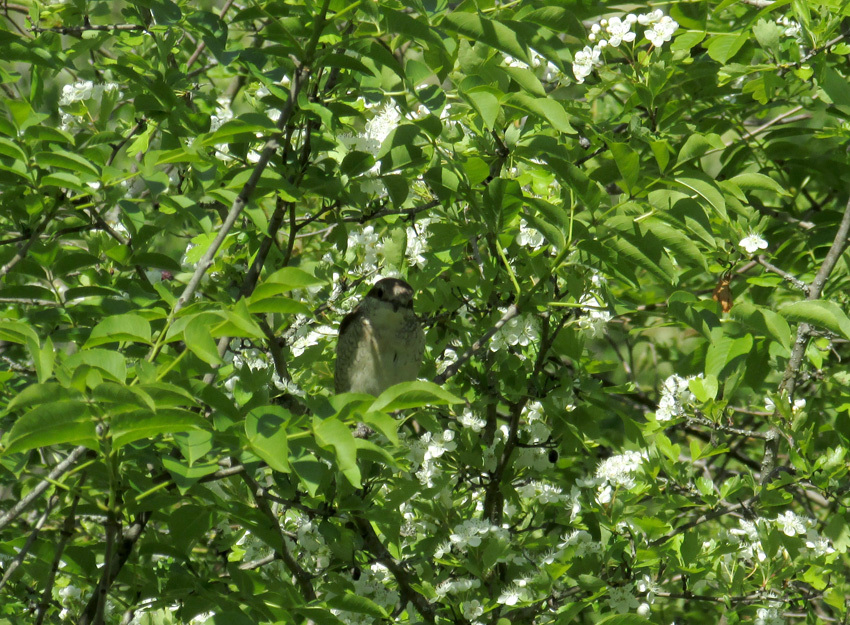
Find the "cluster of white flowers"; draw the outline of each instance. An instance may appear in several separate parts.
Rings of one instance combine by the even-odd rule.
[[[117,83],[105,83],[101,85],[96,85],[91,81],[79,81],[64,86],[59,101],[59,107],[69,107],[78,102],[100,98],[104,92],[117,92],[120,98],[122,94]],[[66,111],[61,111],[61,129],[68,131],[78,124],[80,117]]]
[[[814,524],[810,519],[801,518],[792,511],[789,510],[777,516],[775,523],[780,530],[786,535],[792,537],[796,535],[806,534],[807,526]]]
[[[590,332],[591,336],[597,337],[603,334],[606,324],[611,320],[612,316],[610,312],[606,309],[606,305],[604,299],[601,294],[601,287],[605,284],[606,280],[602,275],[595,273],[591,277],[591,287],[581,298],[579,303],[582,307],[583,314],[578,318],[577,324],[580,329]]]
[[[524,62],[514,58],[509,55],[505,55],[505,62],[508,66],[526,69],[532,69],[543,81],[548,82],[557,80],[563,75],[557,65],[546,59],[534,50],[530,49],[531,66]]]
[[[363,260],[361,270],[365,273],[378,270],[378,262],[379,256],[383,255],[383,246],[380,236],[375,231],[373,226],[369,225],[359,230],[349,233],[348,240],[348,247],[357,254],[363,254]]]
[[[515,239],[518,244],[522,246],[527,247],[535,251],[538,250],[545,245],[546,241],[544,237],[540,232],[533,228],[529,227],[525,219],[520,219],[520,225],[519,232]]]
[[[646,595],[646,601],[640,604],[637,610],[638,615],[646,617],[650,612],[650,606],[654,603],[657,593],[661,590],[657,583],[649,575],[644,574],[642,578],[635,583],[635,587],[638,592]]]
[[[756,517],[755,521],[749,521],[745,519],[739,519],[739,528],[730,529],[728,533],[731,540],[739,545],[739,556],[747,561],[754,562],[763,562],[767,557],[762,545],[759,531],[759,527],[764,525],[764,520]]]
[[[290,349],[294,357],[300,357],[310,347],[318,345],[335,338],[337,332],[332,328],[324,325],[316,327],[312,327],[305,325],[298,328],[293,339],[290,344]]]
[[[577,83],[583,83],[586,77],[592,73],[594,67],[602,64],[601,51],[607,47],[618,47],[624,42],[630,43],[636,41],[636,33],[631,30],[636,23],[647,28],[643,32],[644,36],[656,49],[671,40],[672,36],[679,27],[678,23],[668,16],[664,15],[660,8],[654,11],[640,15],[631,13],[622,18],[618,17],[603,19],[597,24],[593,24],[588,39],[596,44],[592,47],[586,46],[575,54],[572,67]]]
[[[96,85],[91,81],[78,81],[71,84],[65,85],[62,90],[62,94],[59,101],[59,105],[64,107],[72,104],[75,102],[100,98],[104,92],[119,92],[119,98],[121,93],[118,84],[114,83],[107,83]]]
[[[506,530],[481,519],[468,519],[457,525],[453,528],[449,538],[453,546],[461,551],[465,551],[467,547],[477,547],[481,545],[482,539],[490,535],[501,541],[507,540],[508,534]]]
[[[562,550],[571,547],[575,547],[575,554],[578,558],[587,555],[592,555],[601,553],[603,549],[601,543],[594,541],[590,533],[585,530],[574,530],[571,534],[562,537],[561,542],[557,547]]]
[[[354,590],[357,595],[371,598],[376,603],[386,608],[394,607],[398,601],[399,597],[397,592],[391,588],[394,579],[389,571],[383,564],[377,563],[373,563],[362,570],[359,579],[353,581]]]
[[[431,432],[427,432],[409,446],[409,458],[412,463],[416,476],[422,484],[432,488],[436,479],[442,474],[442,470],[434,460],[441,457],[446,452],[456,450],[455,431],[447,429],[433,437]]]
[[[607,600],[610,608],[621,614],[624,614],[634,609],[639,607],[640,603],[634,595],[631,583],[620,587],[609,587]]]
[[[538,321],[532,314],[527,314],[514,317],[504,324],[496,333],[492,338],[489,346],[491,351],[496,352],[517,345],[525,347],[531,344],[536,344],[539,338],[539,332]]]
[[[609,457],[600,463],[595,474],[596,482],[598,484],[597,501],[603,504],[611,502],[615,488],[633,489],[636,485],[635,474],[639,471],[643,462],[646,458],[646,452],[628,451],[624,453]]]
[[[477,433],[483,430],[486,425],[486,421],[485,419],[474,414],[468,406],[458,418],[459,423],[465,428],[468,428]]]
[[[497,599],[497,603],[509,606],[515,605],[521,601],[526,601],[530,599],[526,588],[517,583],[514,583],[505,588]]]
[[[397,126],[403,115],[395,104],[390,102],[385,104],[366,124],[363,133],[356,136],[344,135],[340,137],[341,142],[350,150],[355,150],[368,153],[377,158],[384,141]],[[360,186],[365,192],[382,196],[386,195],[386,189],[376,177],[380,172],[380,162],[378,161],[367,173],[367,179]]]
[[[420,220],[414,225],[408,226],[406,230],[406,248],[405,253],[409,265],[421,268],[425,267],[427,259],[424,255],[429,249],[427,238],[427,231],[432,221],[429,217]]]
[[[472,619],[476,618],[484,613],[484,608],[480,601],[476,600],[470,600],[461,602],[461,611],[464,617],[468,619]]]
[[[795,400],[791,406],[792,414],[797,414],[804,409],[807,403],[806,399],[800,398]],[[774,401],[770,397],[766,397],[764,402],[766,410],[771,411],[775,410],[776,406]]]
[[[445,597],[447,595],[458,594],[480,587],[481,583],[480,580],[472,578],[461,578],[459,579],[448,579],[440,583],[435,589],[436,594],[441,597]]]
[[[801,27],[799,23],[784,16],[777,18],[776,23],[785,28],[784,35],[787,37],[799,38],[801,34]]]
[[[781,614],[780,609],[776,607],[768,607],[766,608],[759,608],[757,611],[756,618],[754,621],[754,625],[784,625],[785,621]]]
[[[762,249],[767,249],[768,245],[767,241],[757,234],[751,233],[739,242],[739,246],[743,248],[747,253],[751,255]]]
[[[685,407],[694,401],[695,397],[689,389],[688,382],[697,376],[691,376],[687,378],[683,378],[675,374],[673,374],[666,379],[662,386],[662,396],[656,411],[656,417],[657,421],[668,421],[676,417],[680,417],[685,416]]]

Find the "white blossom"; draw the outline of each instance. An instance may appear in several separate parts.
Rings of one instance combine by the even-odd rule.
[[[818,534],[816,530],[812,528],[807,530],[805,542],[806,546],[816,557],[833,553],[835,552],[828,538],[823,537]]]
[[[782,617],[778,608],[776,607],[769,607],[767,608],[759,608],[757,611],[757,615],[753,625],[784,625],[785,621]]]
[[[805,519],[800,518],[793,512],[789,510],[783,513],[776,518],[776,525],[788,536],[793,536],[806,533],[806,524]]]
[[[466,408],[462,414],[458,418],[458,420],[463,427],[468,428],[477,433],[483,430],[486,425],[486,420],[474,414],[470,408]]]
[[[568,536],[564,536],[558,546],[559,549],[564,549],[571,546],[575,547],[575,556],[580,557],[590,554],[597,554],[602,552],[602,546],[599,542],[594,541],[590,533],[585,530],[576,530]]]
[[[586,77],[591,74],[594,66],[601,64],[600,57],[600,48],[585,46],[583,49],[575,54],[572,66],[573,73],[578,83],[583,83]]]
[[[531,249],[536,251],[545,245],[546,241],[543,235],[535,229],[529,227],[525,219],[521,219],[519,233],[516,237],[516,242],[520,245],[531,248]]]
[[[628,42],[634,41],[636,35],[631,30],[631,23],[628,21],[622,21],[617,17],[613,17],[608,23],[606,27],[606,31],[609,35],[608,41],[609,45],[616,47],[620,45],[623,41]]]
[[[608,603],[610,608],[621,614],[627,613],[639,606],[639,603],[632,592],[630,584],[622,587],[612,587],[608,589]]]
[[[661,47],[666,42],[671,40],[672,36],[679,26],[678,23],[668,16],[664,16],[660,20],[645,31],[644,35],[654,47]]]
[[[659,9],[656,9],[655,11],[637,16],[637,22],[644,26],[653,24],[661,20],[663,16],[663,12]]]
[[[683,378],[675,374],[673,374],[666,379],[662,386],[662,394],[656,414],[656,420],[661,421],[668,421],[676,417],[680,417],[685,415],[685,406],[693,402],[695,398],[688,385],[690,380],[694,379],[695,375],[688,378]]]
[[[492,338],[490,342],[490,350],[494,352],[499,351],[508,347],[518,345],[523,347],[537,343],[539,336],[538,321],[532,314],[515,316],[507,321]]]
[[[751,233],[739,242],[739,246],[743,248],[747,253],[751,255],[762,249],[766,249],[768,245],[767,241],[760,236],[754,233]]]

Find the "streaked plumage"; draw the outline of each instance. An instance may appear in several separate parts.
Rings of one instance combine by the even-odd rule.
[[[425,342],[423,330],[413,311],[413,289],[406,281],[393,278],[385,278],[376,283],[354,311],[345,317],[340,326],[336,352],[335,389],[337,393],[352,391],[378,395],[391,385],[416,379],[421,365]]]

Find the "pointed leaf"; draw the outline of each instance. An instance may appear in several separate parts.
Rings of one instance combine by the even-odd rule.
[[[97,440],[94,421],[90,418],[87,403],[76,400],[62,400],[38,406],[22,416],[15,422],[10,431],[6,453],[24,452],[35,448],[66,443],[96,448]]]
[[[245,432],[252,451],[265,461],[272,469],[282,472],[287,472],[291,470],[288,459],[289,451],[286,424],[291,420],[292,416],[290,412],[278,406],[264,406],[250,410],[245,420]]]

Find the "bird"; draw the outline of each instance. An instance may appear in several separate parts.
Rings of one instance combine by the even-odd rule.
[[[341,322],[336,350],[335,377],[335,393],[351,392],[366,393],[377,396],[392,385],[417,379],[424,351],[425,339],[422,327],[413,310],[414,289],[405,281],[395,278],[384,278],[377,282],[358,305]]]

